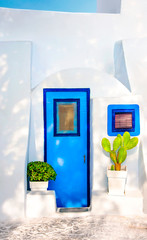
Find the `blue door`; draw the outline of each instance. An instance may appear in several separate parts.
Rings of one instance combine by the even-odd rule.
[[[90,178],[89,174],[90,148],[90,89],[44,89],[44,137],[45,141],[44,148],[44,160],[53,166],[53,167],[57,173],[56,181],[50,181],[48,190],[55,190],[56,196],[57,208],[75,208],[88,207],[90,204],[90,184],[89,180]]]

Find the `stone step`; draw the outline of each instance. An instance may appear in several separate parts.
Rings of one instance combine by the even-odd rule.
[[[93,192],[92,197],[91,203],[92,209],[92,214],[101,215],[107,215],[105,214],[112,215],[127,215],[125,216],[132,215],[142,215],[143,213],[143,199],[142,194],[138,191],[133,191],[125,192],[127,193],[123,196],[112,196],[105,192],[100,192],[96,191],[98,192]]]
[[[56,212],[56,202],[55,191],[28,191],[26,195],[26,216],[27,218],[50,217],[50,216],[55,214]]]
[[[99,191],[94,191],[92,195],[91,204],[91,208],[90,206],[91,211],[79,212],[71,211],[73,212],[67,211],[58,211],[57,213],[55,192],[53,191],[48,191],[44,192],[40,191],[28,191],[26,197],[26,217],[30,218],[45,217],[53,216],[57,215],[58,216],[66,214],[66,216],[87,216],[92,214],[93,215],[120,215],[125,216],[134,215],[138,216],[143,214],[143,199],[142,194],[138,191],[134,191],[126,192],[125,196],[114,196],[108,195],[108,193],[107,192]]]

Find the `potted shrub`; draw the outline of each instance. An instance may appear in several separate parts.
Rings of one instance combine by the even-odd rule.
[[[124,195],[125,191],[126,180],[127,176],[127,171],[126,166],[121,166],[122,163],[126,160],[127,154],[127,150],[129,150],[135,147],[138,143],[138,138],[136,137],[130,138],[130,134],[129,132],[125,132],[122,137],[119,133],[117,136],[114,140],[113,143],[113,149],[111,149],[111,145],[109,140],[107,138],[103,138],[101,143],[103,148],[106,152],[109,152],[110,156],[111,159],[114,164],[109,167],[107,171],[108,183],[109,194],[112,195]]]
[[[48,162],[35,161],[33,162],[28,163],[27,168],[27,175],[29,178],[30,182],[30,186],[31,190],[37,191],[35,190],[40,190],[42,191],[47,190],[48,186],[48,182],[49,180],[53,180],[55,181],[57,173],[56,175],[56,173],[52,166],[47,163]]]

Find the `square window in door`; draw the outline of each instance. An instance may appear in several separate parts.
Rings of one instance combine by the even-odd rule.
[[[54,136],[80,136],[80,99],[54,99]]]

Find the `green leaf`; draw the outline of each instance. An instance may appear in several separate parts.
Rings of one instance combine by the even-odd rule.
[[[111,151],[111,147],[110,142],[107,138],[103,138],[101,142],[103,148],[106,152],[110,152]]]
[[[114,171],[115,170],[115,166],[113,165],[111,165],[111,170]]]
[[[117,162],[116,157],[116,152],[112,150],[110,153],[110,157],[113,162],[116,163]]]
[[[116,136],[120,138],[120,145],[121,147],[123,142],[121,134],[119,134]]]
[[[45,162],[37,161],[33,161],[35,162],[30,162],[27,166],[27,174],[30,178],[31,181],[42,181],[55,180],[57,175],[57,174],[53,168],[52,166]]]
[[[117,162],[120,164],[124,162],[127,156],[127,152],[125,148],[123,147],[121,147],[118,151],[117,158]]]
[[[120,146],[120,138],[118,137],[116,137],[113,142],[113,150],[116,151]]]
[[[129,140],[128,144],[126,145],[126,149],[129,150],[135,147],[138,143],[138,138],[137,137],[133,137],[133,138]]]
[[[123,135],[123,141],[124,147],[126,147],[130,139],[130,133],[126,131]]]

